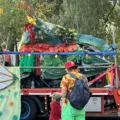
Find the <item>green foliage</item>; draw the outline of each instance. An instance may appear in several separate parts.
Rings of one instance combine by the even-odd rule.
[[[52,23],[56,23],[62,25],[62,26],[71,28],[76,29],[77,32],[83,34],[88,34],[93,35],[97,37],[101,38],[108,42],[108,44],[113,44],[113,36],[112,31],[109,26],[112,25],[115,27],[115,35],[116,45],[120,45],[119,38],[120,40],[120,23],[119,25],[120,17],[120,4],[115,0],[114,0],[112,4],[109,0],[65,0],[60,4],[59,5],[59,14],[55,14],[50,18],[49,19]],[[120,54],[120,50],[118,49],[117,48],[118,63],[120,63],[119,58]],[[106,28],[106,24],[109,24],[108,28],[107,26]]]
[[[69,0],[64,0],[62,4],[61,5],[60,13],[58,17],[58,15],[52,17],[51,21],[54,21],[61,25],[72,28],[74,28],[78,31],[77,32],[85,34],[89,34],[99,37],[103,36],[101,34],[101,33],[103,34],[104,32],[102,26],[106,25],[105,24],[105,20],[109,11],[111,8],[112,7],[108,1],[109,0],[73,0],[67,1]]]
[[[27,2],[26,4],[30,6],[31,10],[25,8],[23,4],[24,1],[20,0],[0,0],[0,8],[2,8],[4,12],[2,13],[4,14],[0,14],[0,19],[1,17],[0,24],[0,43],[4,41],[8,44],[8,46],[10,49],[13,48],[13,42],[15,45],[17,41],[20,41],[22,33],[23,33],[23,28],[26,23],[28,23],[26,16],[30,14],[35,18],[39,18],[39,17],[47,21],[48,17],[52,16],[51,8],[55,7],[54,6],[54,1],[52,1],[48,4],[42,0],[27,0]]]
[[[17,42],[16,41],[16,39],[20,39],[20,37],[23,31],[23,29],[22,29],[25,23],[27,22],[25,18],[27,14],[27,12],[23,7],[19,8],[18,7],[20,3],[20,0],[17,0],[17,2],[13,0],[13,1],[0,0],[0,6],[3,10],[3,14],[0,14],[1,19],[0,22],[0,34],[1,32],[0,40],[1,42],[5,41],[8,44],[13,46],[13,43]]]
[[[78,33],[94,35],[94,36],[99,37],[107,41],[107,39],[109,44],[112,44],[112,33],[110,28],[106,26],[106,24],[113,25],[115,28],[115,37],[117,46],[119,46],[120,44],[120,23],[119,25],[120,17],[120,5],[119,1],[118,3],[114,0],[112,4],[111,4],[109,0],[26,0],[27,4],[31,7],[32,11],[32,16],[35,18],[41,18],[46,21],[53,23],[58,24],[67,28],[75,29]],[[29,11],[22,6],[19,9],[18,7],[22,1],[23,0],[0,0],[0,7],[4,10],[3,14],[0,14],[0,42],[5,41],[8,43],[9,47],[10,47],[15,43],[17,39],[20,40],[23,32],[24,23],[25,24],[28,22],[25,15],[29,15]],[[118,60],[120,57],[120,52],[119,47],[117,51],[118,53]]]

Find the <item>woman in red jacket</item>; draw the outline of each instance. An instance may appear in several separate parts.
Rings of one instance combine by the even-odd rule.
[[[52,99],[52,103],[51,101],[50,105],[51,110],[49,120],[61,120],[61,103],[60,105],[61,98],[61,94],[57,92],[55,92],[54,94],[53,92]]]

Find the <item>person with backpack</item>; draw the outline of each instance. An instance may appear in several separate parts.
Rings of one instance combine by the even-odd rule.
[[[77,67],[73,61],[67,61],[64,65],[65,69],[67,73],[67,74],[63,76],[61,83],[61,95],[64,100],[62,107],[61,119],[64,120],[85,120],[85,110],[84,108],[88,101],[89,101],[90,97],[89,88],[87,84],[88,82],[86,77],[82,74],[78,72]]]

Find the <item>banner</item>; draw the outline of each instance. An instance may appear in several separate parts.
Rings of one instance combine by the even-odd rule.
[[[8,70],[19,79],[14,80],[16,81],[15,82],[7,87],[1,90],[0,91],[0,120],[20,120],[21,106],[21,100],[20,85],[20,71],[19,67],[9,67]]]

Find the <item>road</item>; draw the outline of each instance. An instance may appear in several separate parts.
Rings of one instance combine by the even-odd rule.
[[[119,118],[107,117],[96,118],[94,117],[86,117],[86,120],[120,120],[120,116]],[[41,118],[39,118],[37,119],[35,120],[48,120],[50,119]]]

